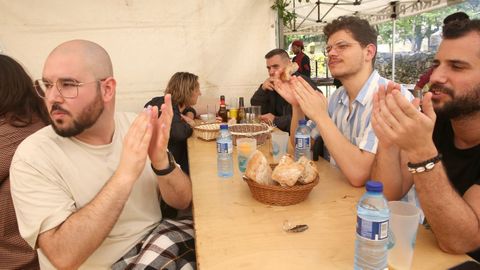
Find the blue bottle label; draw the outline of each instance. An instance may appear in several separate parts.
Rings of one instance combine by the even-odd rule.
[[[226,153],[230,154],[233,153],[233,145],[230,141],[229,143],[217,143],[217,153]]]
[[[382,240],[388,237],[388,228],[389,222],[388,220],[380,221],[372,221],[364,219],[360,218],[362,217],[357,216],[357,224],[356,231],[358,235],[364,238],[371,240]]]
[[[298,149],[303,149],[301,150],[308,149],[309,151],[310,147],[310,138],[308,137],[295,137],[295,148]]]

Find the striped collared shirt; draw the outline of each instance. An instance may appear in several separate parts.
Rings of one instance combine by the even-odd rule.
[[[378,141],[371,124],[371,114],[373,107],[373,94],[377,91],[379,86],[388,84],[388,80],[380,76],[378,72],[374,70],[359,92],[352,104],[352,111],[349,110],[349,97],[346,90],[343,86],[338,89],[330,96],[328,106],[328,112],[330,117],[342,134],[353,144],[357,146],[362,150],[375,154],[377,149]],[[414,99],[409,91],[402,87],[401,92],[409,100]],[[312,127],[312,137],[315,138],[319,136],[318,130]],[[336,163],[332,156],[329,161],[336,166]]]

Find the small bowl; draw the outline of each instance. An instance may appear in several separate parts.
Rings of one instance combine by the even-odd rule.
[[[210,123],[215,122],[215,115],[210,113],[211,114],[202,114],[200,115],[200,119],[204,122]]]

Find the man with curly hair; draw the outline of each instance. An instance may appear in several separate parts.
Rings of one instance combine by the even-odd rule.
[[[316,127],[312,132],[312,137],[322,136],[325,147],[328,152],[325,156],[333,164],[339,167],[351,184],[358,187],[364,185],[370,177],[370,172],[374,159],[378,142],[370,121],[373,96],[379,86],[387,84],[388,80],[380,76],[373,67],[377,50],[377,33],[366,20],[351,16],[341,16],[324,27],[324,33],[327,38],[326,54],[328,58],[328,67],[333,76],[343,84],[329,98],[328,102],[326,96],[314,91],[301,77],[294,77],[287,83],[277,80],[278,91],[292,106],[291,134],[295,131],[298,121],[306,116],[314,122]],[[411,95],[406,89],[402,93],[412,99]]]

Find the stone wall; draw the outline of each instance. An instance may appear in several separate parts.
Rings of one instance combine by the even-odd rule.
[[[396,70],[395,77],[395,81],[399,83],[406,84],[415,84],[422,73],[423,74],[430,67],[435,54],[434,52],[398,52],[395,56],[395,64]],[[383,76],[390,79],[392,72],[392,62],[391,64],[392,57],[392,53],[378,53],[376,58],[375,67],[379,72]]]

